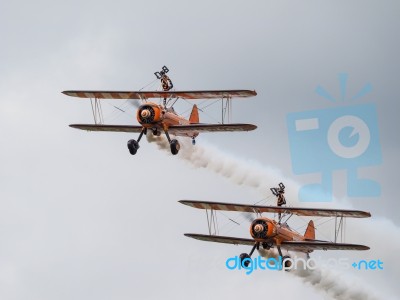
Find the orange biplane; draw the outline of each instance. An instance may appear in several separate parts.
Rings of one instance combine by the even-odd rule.
[[[282,201],[279,205],[284,189],[284,185],[280,182],[280,188],[275,188],[271,189],[278,198],[278,206],[270,206],[252,205],[228,203],[185,200],[178,201],[181,203],[196,208],[206,210],[209,230],[209,235],[186,233],[185,236],[204,241],[239,245],[237,244],[253,246],[249,254],[243,252],[240,256],[241,264],[244,260],[244,265],[247,266],[250,258],[254,251],[259,248],[268,249],[276,247],[283,260],[291,257],[287,255],[283,256],[280,248],[290,251],[296,251],[306,253],[308,257],[310,253],[315,250],[370,250],[368,246],[354,244],[340,243],[336,242],[340,230],[343,230],[343,218],[347,217],[360,218],[364,218],[372,216],[369,212],[355,210],[333,209],[284,207]],[[252,239],[216,235],[211,232],[216,221],[215,216],[215,211],[230,211],[254,213],[259,216],[252,221],[250,228],[250,234]],[[310,220],[304,234],[300,234],[290,227],[286,222],[292,215],[318,217],[335,217],[335,242],[319,240],[315,239],[315,231],[314,222]],[[279,215],[278,220],[271,219],[261,216],[262,213],[275,213]],[[282,220],[287,217],[286,221]]]
[[[62,92],[63,94],[74,97],[85,98],[91,98],[92,110],[95,124],[71,124],[70,127],[90,131],[134,132],[139,134],[138,140],[130,139],[127,144],[129,151],[133,156],[139,148],[139,143],[143,135],[150,131],[157,136],[164,132],[170,144],[171,153],[175,155],[179,152],[180,146],[178,140],[170,138],[169,132],[176,136],[183,136],[192,138],[193,146],[195,143],[195,138],[202,132],[245,131],[255,130],[257,126],[250,124],[224,124],[224,112],[229,112],[231,99],[235,97],[243,98],[257,95],[255,91],[245,90],[189,91],[172,91],[173,85],[171,80],[166,74],[169,70],[164,66],[160,72],[154,73],[161,82],[162,91],[77,91],[71,90]],[[125,100],[129,99],[140,100],[144,103],[139,106],[136,114],[139,125],[110,125],[102,124],[101,109],[99,99],[120,99]],[[178,99],[192,100],[201,99],[221,99],[223,109],[222,120],[222,124],[209,124],[199,123],[199,116],[198,107],[194,104],[189,119],[186,119],[175,112],[173,106]],[[162,99],[162,103],[158,104],[147,100],[151,98],[158,98]],[[171,101],[172,105],[168,106]]]

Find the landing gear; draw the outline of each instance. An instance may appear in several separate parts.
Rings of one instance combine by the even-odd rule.
[[[283,267],[285,271],[290,271],[292,265],[292,261],[290,260],[290,256],[287,255],[283,256],[280,246],[281,245],[277,245],[277,249],[280,256],[281,257],[282,257]]]
[[[277,245],[277,249],[280,256],[283,257],[282,251],[281,250],[280,245]]]
[[[192,145],[195,145],[196,143],[196,141],[194,137],[192,139]]]
[[[160,130],[159,130],[156,128],[152,128],[152,132],[154,136],[160,136],[161,134]]]
[[[180,149],[180,145],[178,141],[179,140],[173,139],[171,140],[170,136],[169,135],[167,130],[165,130],[165,133],[168,140],[170,144],[171,153],[174,155],[178,154],[178,153]]]
[[[248,267],[248,266],[250,263],[251,256],[255,250],[256,248],[258,251],[260,244],[259,242],[256,242],[253,247],[249,254],[245,253],[240,254],[239,259],[240,257],[240,262],[241,266]]]
[[[137,141],[133,139],[129,140],[127,144],[127,146],[131,155],[135,155],[136,154],[138,149],[140,148],[139,143],[143,135],[147,133],[147,129],[145,128],[144,127],[139,135],[139,136]]]
[[[263,249],[269,250],[269,249],[273,247],[273,243],[271,242],[263,242],[261,245]]]

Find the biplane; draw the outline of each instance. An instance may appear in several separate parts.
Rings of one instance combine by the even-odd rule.
[[[232,98],[244,98],[258,95],[255,91],[247,90],[221,90],[187,91],[172,91],[173,84],[170,78],[166,74],[170,70],[164,66],[161,71],[154,73],[161,82],[162,91],[83,91],[73,90],[63,91],[62,93],[69,96],[81,98],[90,98],[92,109],[95,124],[71,124],[70,127],[83,130],[92,131],[104,131],[119,132],[140,133],[137,140],[132,139],[127,142],[128,150],[134,156],[139,148],[139,143],[143,135],[150,131],[154,135],[159,137],[163,131],[166,136],[170,145],[171,153],[175,156],[179,151],[180,145],[177,139],[171,139],[170,134],[177,136],[190,137],[194,146],[196,137],[202,132],[218,132],[251,131],[258,127],[252,124],[239,124],[225,123],[227,116],[230,112]],[[111,125],[103,124],[101,105],[102,99],[131,100],[138,100],[143,103],[138,107],[136,115],[139,125]],[[222,103],[222,122],[219,124],[210,124],[200,123],[199,118],[199,110],[196,104],[192,107],[190,117],[187,119],[177,114],[172,106],[180,99],[189,100],[206,99],[204,100],[217,99],[221,99]],[[148,101],[153,98],[160,98],[160,104]]]
[[[282,201],[285,186],[280,182],[279,188],[271,188],[272,192],[278,198],[278,202],[277,206],[267,206],[203,201],[185,200],[178,201],[182,204],[196,208],[206,210],[209,234],[201,234],[185,233],[184,235],[191,238],[204,241],[238,245],[247,245],[252,247],[250,253],[243,253],[239,256],[241,264],[244,262],[244,266],[248,266],[250,258],[255,250],[276,248],[283,261],[291,256],[282,254],[282,249],[289,251],[304,252],[309,258],[309,254],[315,250],[369,250],[369,246],[337,242],[338,234],[343,230],[344,218],[348,217],[355,218],[361,218],[372,217],[369,212],[355,210],[333,209],[289,207],[285,207],[286,201]],[[250,229],[250,234],[252,238],[243,238],[217,235],[212,232],[213,225],[215,227],[216,218],[215,211],[228,211],[254,213],[257,217],[251,222]],[[335,238],[333,242],[316,239],[314,221],[310,220],[304,234],[300,234],[289,226],[286,222],[292,215],[314,217],[335,217]],[[263,213],[273,213],[279,216],[277,220],[265,217],[261,215]]]

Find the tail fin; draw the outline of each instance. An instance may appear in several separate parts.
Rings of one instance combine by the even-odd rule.
[[[313,239],[314,241],[315,237],[315,229],[314,224],[312,220],[309,221],[309,222],[306,230],[304,236],[307,239]]]
[[[197,105],[195,104],[192,109],[189,120],[190,124],[194,124],[199,123],[199,115]]]

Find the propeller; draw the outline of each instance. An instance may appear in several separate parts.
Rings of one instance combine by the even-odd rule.
[[[247,221],[251,223],[253,222],[256,217],[254,213],[244,212],[242,214]]]
[[[141,107],[140,106],[140,105],[139,101],[135,100],[127,100],[127,102],[128,102],[130,106],[137,108]]]

